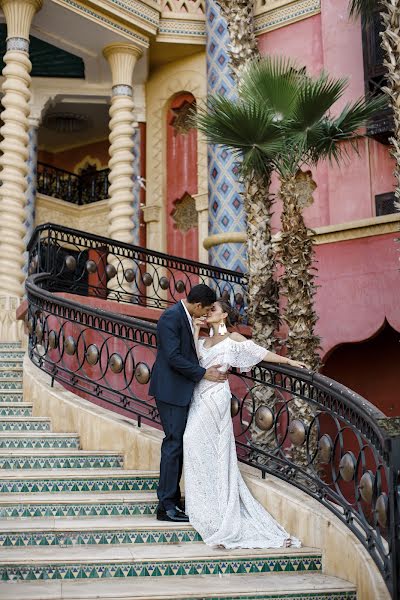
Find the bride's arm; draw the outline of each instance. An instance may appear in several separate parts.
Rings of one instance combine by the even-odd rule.
[[[286,357],[277,354],[271,351],[265,350],[265,356],[261,359],[264,361],[274,363],[284,364],[295,367],[302,368],[308,368],[306,364],[300,361],[292,360]],[[232,332],[230,335],[230,338],[237,342],[244,342],[248,339],[236,332]]]
[[[193,323],[194,331],[193,336],[194,334],[194,339],[197,356],[199,357],[199,338],[200,330],[202,326],[205,322],[205,317],[201,318],[193,319]]]

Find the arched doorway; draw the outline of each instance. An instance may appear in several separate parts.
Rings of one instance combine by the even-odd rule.
[[[385,321],[383,327],[370,339],[357,343],[348,343],[337,346],[327,357],[321,373],[342,383],[360,394],[389,416],[400,416],[400,333],[395,330]]]

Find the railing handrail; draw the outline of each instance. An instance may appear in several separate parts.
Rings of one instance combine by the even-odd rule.
[[[59,171],[66,174],[76,178],[79,179],[83,177],[88,177],[92,175],[95,176],[100,173],[105,173],[110,171],[110,169],[109,168],[97,169],[91,173],[83,174],[79,174],[72,172],[60,167],[46,163],[42,161],[38,161],[37,164],[46,167],[47,169],[51,169],[55,171]]]

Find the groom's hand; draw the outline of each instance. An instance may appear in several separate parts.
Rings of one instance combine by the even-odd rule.
[[[222,365],[214,365],[206,370],[206,372],[204,376],[204,379],[214,382],[223,382],[227,380],[229,374],[220,372],[218,369],[222,367]]]

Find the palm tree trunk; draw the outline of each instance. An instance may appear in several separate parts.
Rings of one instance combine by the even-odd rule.
[[[283,317],[288,327],[288,338],[286,344],[289,356],[294,359],[304,361],[314,370],[318,369],[321,363],[318,351],[321,339],[314,332],[318,317],[314,309],[314,298],[316,291],[313,261],[313,244],[311,232],[305,225],[303,217],[297,178],[293,175],[281,179],[280,195],[283,203],[283,210],[281,219],[282,227],[281,250],[281,260],[284,270],[281,283],[287,302]]]
[[[385,54],[384,64],[387,69],[388,77],[388,85],[382,90],[388,95],[393,110],[394,122],[394,134],[392,138],[393,149],[392,153],[396,162],[396,167],[394,172],[397,182],[396,197],[400,202],[400,0],[381,0],[381,17],[384,24],[384,30],[382,34],[382,42],[381,44]],[[400,210],[400,205],[398,202],[398,207]]]

